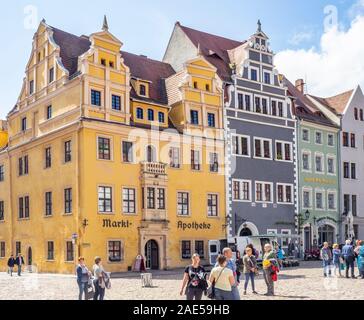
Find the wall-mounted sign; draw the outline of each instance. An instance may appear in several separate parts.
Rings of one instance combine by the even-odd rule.
[[[307,183],[315,183],[322,184],[333,185],[337,183],[336,180],[331,179],[319,178],[306,178],[303,180]]]
[[[198,222],[187,223],[180,221],[178,221],[177,226],[177,228],[184,231],[187,230],[210,230],[212,226],[208,223],[196,223]]]
[[[132,224],[130,221],[126,220],[117,221],[113,221],[110,219],[104,219],[103,222],[103,228],[128,228],[132,226]]]

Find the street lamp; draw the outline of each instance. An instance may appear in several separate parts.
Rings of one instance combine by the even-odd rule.
[[[305,216],[306,220],[309,220],[310,216],[310,212],[308,209],[305,213]]]

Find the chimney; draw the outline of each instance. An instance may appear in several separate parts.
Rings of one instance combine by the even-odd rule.
[[[305,92],[305,83],[303,79],[298,79],[297,81],[296,79],[295,86],[299,92],[300,91],[303,95]]]

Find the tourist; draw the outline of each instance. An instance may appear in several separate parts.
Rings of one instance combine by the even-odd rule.
[[[333,272],[334,276],[337,276],[337,269],[339,272],[339,277],[342,277],[341,268],[342,260],[342,256],[341,251],[338,244],[334,244],[333,247]]]
[[[106,284],[105,279],[105,275],[104,277],[105,272],[102,265],[102,261],[100,257],[96,257],[95,260],[95,264],[93,267],[94,278],[94,282],[95,292],[93,301],[94,300],[104,300]]]
[[[269,243],[265,245],[264,250],[265,252],[263,258],[263,270],[265,282],[267,286],[267,291],[266,296],[274,296],[274,282],[272,278],[272,262],[273,264],[275,260],[276,262],[276,257],[271,245]]]
[[[15,264],[15,259],[13,253],[8,260],[7,264],[8,266],[8,272],[12,278],[13,275],[13,271]]]
[[[233,300],[237,300],[238,301],[241,299],[238,287],[239,284],[237,280],[237,269],[236,264],[233,258],[233,253],[231,249],[232,248],[224,248],[223,250],[223,254],[226,258],[227,262],[227,268],[229,268],[233,273],[235,279],[235,283],[232,287],[232,290]],[[214,266],[218,266],[218,262],[217,264]]]
[[[324,274],[325,277],[331,276],[331,267],[333,259],[333,255],[328,242],[325,242],[322,249],[321,248],[320,256],[323,262]]]
[[[354,251],[355,255],[355,261],[356,261],[359,273],[359,277],[360,276],[359,259],[359,252],[361,248],[361,240],[356,240],[355,245]]]
[[[358,252],[358,266],[360,274],[361,279],[364,279],[364,241],[361,241],[360,246],[360,248]]]
[[[210,281],[215,289],[215,300],[226,300],[228,301],[235,300],[233,294],[232,289],[236,284],[236,280],[234,276],[233,272],[228,266],[228,261],[226,256],[220,255],[217,259],[217,265],[212,270],[210,276]]]
[[[277,258],[280,269],[283,269],[283,262],[285,258],[285,253],[281,246],[278,246],[277,253]]]
[[[255,256],[258,261],[259,258],[259,251],[254,248],[253,244],[248,244],[246,248],[251,248],[254,256]]]
[[[17,265],[18,276],[21,276],[22,269],[22,265],[26,264],[24,262],[24,260],[20,252],[18,255],[18,256],[15,261],[15,265]]]
[[[77,278],[77,282],[79,287],[79,300],[83,300],[83,293],[85,296],[85,300],[87,300],[88,292],[89,282],[91,278],[91,273],[88,269],[85,264],[85,258],[81,257],[78,259],[79,263],[76,269]]]
[[[346,278],[349,278],[349,268],[351,271],[351,276],[354,280],[356,278],[354,269],[355,269],[354,265],[355,259],[355,254],[353,246],[351,244],[351,240],[346,240],[346,245],[343,247],[342,252],[343,257],[345,261],[346,267]]]
[[[243,258],[244,268],[245,279],[244,290],[244,295],[246,295],[249,282],[250,279],[252,287],[253,293],[254,294],[258,294],[255,290],[255,277],[257,270],[257,261],[255,257],[251,248],[247,246],[246,250],[246,254]]]
[[[186,267],[183,280],[182,287],[180,293],[181,297],[185,294],[188,301],[198,300],[202,300],[203,293],[207,291],[207,275],[205,270],[200,264],[200,257],[197,253],[192,256],[192,264]],[[186,292],[185,290],[186,287]]]

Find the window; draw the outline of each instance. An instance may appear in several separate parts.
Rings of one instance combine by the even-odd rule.
[[[293,202],[293,187],[292,185],[284,184],[277,184],[277,201],[278,203],[287,204],[292,204]]]
[[[96,90],[91,90],[91,104],[95,106],[101,106],[101,92]]]
[[[311,208],[311,192],[309,191],[304,190],[303,193],[303,208],[307,209],[310,208]]]
[[[34,80],[31,80],[29,83],[29,93],[31,96],[34,92]]]
[[[139,88],[139,92],[141,96],[146,96],[146,86],[142,84],[141,84]]]
[[[170,167],[173,168],[180,168],[180,148],[176,147],[171,147],[170,150],[169,154],[170,156]]]
[[[267,84],[271,84],[271,74],[268,72],[264,72],[264,83]]]
[[[98,138],[98,158],[101,160],[111,160],[111,154],[110,150],[111,142],[109,138],[99,137]]]
[[[4,221],[5,217],[4,210],[5,210],[4,207],[4,201],[0,201],[0,221]]]
[[[262,99],[262,108],[263,114],[268,114],[268,112],[267,99],[263,98]]]
[[[52,158],[51,151],[51,147],[49,147],[45,149],[45,166],[46,170],[47,168],[51,168],[52,164]]]
[[[155,203],[155,189],[151,187],[148,187],[147,190],[147,208],[150,209],[154,209],[156,208]]]
[[[208,84],[205,85],[205,90],[208,92],[210,92],[210,85]]]
[[[0,165],[0,182],[3,182],[5,178],[5,174],[4,165]]]
[[[354,119],[357,120],[359,119],[358,114],[358,108],[354,108]]]
[[[323,173],[323,159],[322,155],[317,155],[315,156],[316,172],[319,173]]]
[[[18,214],[18,218],[21,219],[27,219],[30,217],[29,202],[29,196],[24,196],[26,197],[20,197],[19,199]]]
[[[363,109],[360,109],[360,121],[364,121],[364,114]]]
[[[21,119],[21,129],[24,133],[27,129],[27,118],[25,117]]]
[[[46,113],[46,119],[48,120],[52,118],[52,105],[48,105],[50,106],[47,106]]]
[[[328,160],[327,169],[329,174],[335,174],[335,159],[331,157],[328,157],[327,162]]]
[[[20,241],[16,241],[15,246],[16,244],[16,256],[18,256],[18,254],[22,252],[21,249],[21,242]]]
[[[284,117],[283,102],[278,102],[278,116],[280,117]]]
[[[351,198],[350,200],[350,195],[346,194],[344,196],[344,213],[346,213],[346,214],[350,212],[350,202]]]
[[[193,82],[193,87],[194,89],[198,89],[198,82],[196,81]]]
[[[55,256],[54,253],[54,242],[52,241],[48,241],[47,244],[47,260],[49,261],[53,261]]]
[[[323,193],[321,192],[316,192],[316,209],[321,210],[325,209],[324,208],[323,203]]]
[[[106,59],[101,59],[101,65],[106,66]]]
[[[136,212],[136,190],[133,188],[123,188],[122,192],[123,200],[123,213],[128,214],[135,214]]]
[[[348,162],[344,162],[343,165],[344,168],[343,171],[344,178],[349,179],[350,179],[350,164]]]
[[[253,69],[253,67],[250,71],[250,79],[253,81],[258,81],[258,71],[257,69]]]
[[[52,216],[52,192],[46,192],[45,197],[45,215],[48,216]]]
[[[336,210],[336,194],[334,193],[328,193],[328,209],[331,210]]]
[[[71,162],[72,160],[72,156],[71,141],[66,141],[64,144],[64,159],[65,163]]]
[[[195,252],[199,255],[201,259],[204,259],[205,258],[204,241],[195,241]]]
[[[142,108],[137,108],[137,119],[138,119],[142,120],[144,117],[144,112]]]
[[[121,111],[121,97],[117,95],[112,95],[112,109],[117,111]]]
[[[214,194],[208,194],[207,207],[208,205],[208,216],[211,217],[217,217],[218,215],[218,195]]]
[[[112,213],[112,189],[113,188],[109,187],[100,186],[98,189],[98,209],[99,213]]]
[[[350,136],[351,148],[356,148],[356,136],[355,134],[351,134]]]
[[[191,169],[194,170],[198,171],[201,170],[200,152],[200,151],[195,150],[191,150]]]
[[[18,161],[18,170],[19,176],[27,175],[29,172],[29,170],[28,165],[29,167],[28,160],[28,156],[24,156],[23,158],[19,158]]]
[[[165,189],[163,188],[158,188],[157,191],[157,195],[158,209],[160,210],[164,210],[166,209],[165,198]]]
[[[334,135],[332,134],[328,134],[328,146],[329,146],[333,147],[335,143],[334,140]]]
[[[260,103],[261,99],[259,97],[255,97],[255,112],[260,113],[261,113],[261,101]]]
[[[5,242],[1,241],[3,242],[0,242],[0,258],[5,258],[6,254],[6,247]]]
[[[249,95],[245,95],[245,109],[246,111],[250,111],[251,109],[251,96]]]
[[[148,109],[148,120],[150,121],[154,121],[154,110],[150,109]]]
[[[349,147],[349,133],[345,132],[343,132],[343,146],[345,147]]]
[[[303,170],[308,171],[312,170],[311,169],[310,162],[311,162],[310,158],[310,154],[308,153],[303,153],[302,156],[302,164]]]
[[[64,206],[65,214],[71,214],[72,212],[72,189],[70,188],[68,188],[64,190]]]
[[[357,215],[357,195],[352,195],[352,213],[355,218]]]
[[[216,153],[211,153],[209,154],[210,168],[210,172],[217,173],[219,171],[219,167],[218,154]]]
[[[272,185],[274,184],[270,183],[256,182],[255,187],[256,185],[256,202],[272,202]]]
[[[120,241],[109,241],[108,244],[108,261],[112,263],[119,262],[121,262],[123,258],[122,249],[122,242]]]
[[[55,71],[54,67],[53,67],[49,69],[49,83],[52,83],[54,80],[54,71]]]
[[[355,163],[351,163],[351,179],[355,180],[357,178],[356,175],[356,165]]]
[[[245,109],[244,108],[244,95],[239,93],[238,96],[238,108],[241,110]]]
[[[256,138],[254,139],[255,143],[255,158],[270,159],[272,158],[271,153],[271,140]]]
[[[289,143],[280,142],[276,142],[276,160],[283,161],[291,161],[292,159],[292,145]]]
[[[190,214],[189,205],[189,193],[187,192],[178,192],[177,197],[177,214],[181,216],[187,216]]]
[[[132,163],[133,161],[133,143],[131,142],[123,141],[122,144],[122,150],[123,162],[126,163]]]
[[[147,151],[146,149],[147,157],[147,162],[152,163],[150,162],[155,162],[156,160],[156,152],[154,146],[149,145],[148,147],[147,145]]]
[[[163,112],[159,112],[158,115],[159,124],[160,123],[164,123],[165,121],[165,114]]]
[[[200,124],[199,123],[199,118],[198,111],[194,110],[191,110],[190,112],[191,120],[191,124],[196,125]]]
[[[66,262],[73,262],[74,260],[74,247],[72,241],[67,241],[66,244]]]
[[[181,244],[181,251],[182,259],[191,259],[192,255],[191,248],[191,241],[182,241]]]
[[[251,182],[246,180],[234,180],[233,183],[233,200],[238,201],[251,201]]]
[[[29,173],[29,158],[26,154],[26,156],[24,156],[24,175],[30,174]]]
[[[213,127],[214,129],[215,125],[215,114],[211,113],[208,113],[208,125],[209,127]]]
[[[110,68],[114,68],[114,62],[113,61],[109,61],[109,66]]]
[[[302,140],[306,142],[309,142],[310,140],[310,133],[308,129],[303,129],[302,132]]]
[[[233,136],[232,139],[233,154],[236,155],[250,157],[250,137],[246,136]]]
[[[273,116],[277,116],[277,101],[273,100],[271,102],[271,106],[272,110],[271,112]]]
[[[316,144],[320,144],[320,146],[323,142],[322,141],[322,132],[316,132],[315,135],[315,142]]]

